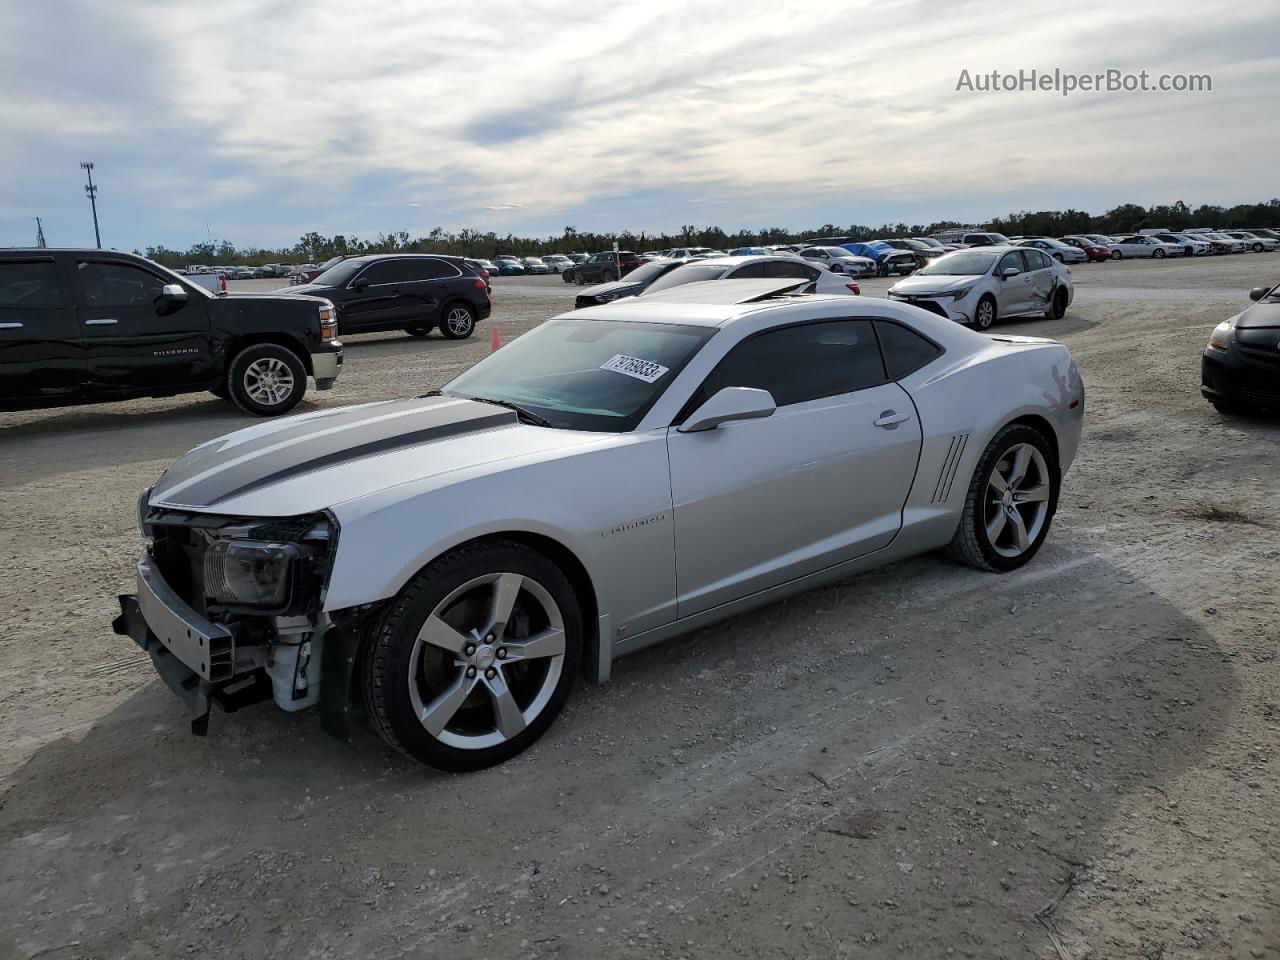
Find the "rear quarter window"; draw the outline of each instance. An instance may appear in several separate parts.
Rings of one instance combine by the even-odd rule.
[[[874,323],[884,360],[886,371],[890,379],[898,380],[918,370],[942,354],[942,348],[926,337],[896,322],[876,319]]]

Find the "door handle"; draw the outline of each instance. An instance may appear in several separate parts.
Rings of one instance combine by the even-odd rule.
[[[98,318],[85,321],[85,326],[94,325],[115,325],[119,322],[115,319],[109,318]]]
[[[904,413],[900,414],[892,410],[887,410],[882,412],[879,418],[874,421],[875,426],[893,429],[899,424],[906,421],[910,418],[909,414]]]
[[[22,322],[5,322],[0,324],[0,329],[18,329],[23,327]]]

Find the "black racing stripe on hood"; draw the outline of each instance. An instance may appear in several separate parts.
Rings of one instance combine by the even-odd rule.
[[[268,485],[333,465],[376,455],[397,449],[445,439],[455,436],[508,426],[517,422],[514,412],[501,412],[482,418],[433,426],[353,446],[286,467],[269,474],[265,474],[220,494],[210,502],[210,506]],[[199,496],[201,483],[183,493]]]
[[[293,425],[276,434],[191,453],[158,483],[153,494],[153,502],[196,508],[210,507],[236,496],[312,471],[398,449],[517,424],[515,412],[472,401],[441,401],[434,398],[360,407]]]

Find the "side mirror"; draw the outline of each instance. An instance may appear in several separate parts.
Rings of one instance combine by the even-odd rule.
[[[769,417],[776,411],[776,405],[770,393],[762,389],[742,387],[727,387],[720,390],[700,406],[677,430],[682,433],[708,431],[728,422]]]
[[[179,284],[165,284],[162,288],[160,299],[165,302],[172,303],[185,303],[188,299],[188,292]]]
[[[1007,279],[1019,275],[1020,271],[1015,267],[1006,267],[1002,269],[1000,276],[1003,279]]]
[[[1264,287],[1256,287],[1250,290],[1249,297],[1252,301],[1259,301],[1268,293],[1271,288],[1263,286]]]
[[[358,292],[363,291],[369,284],[368,279],[362,276],[353,281],[351,285],[352,289]]]

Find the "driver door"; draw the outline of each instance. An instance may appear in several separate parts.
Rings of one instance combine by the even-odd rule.
[[[997,295],[999,315],[1008,316],[1026,312],[1030,309],[1031,292],[1030,287],[1031,279],[1023,253],[1022,250],[1008,252],[1002,256],[993,271],[999,285]],[[1015,268],[1020,272],[1016,275],[1005,278],[1004,271],[1009,268]]]
[[[910,396],[898,385],[888,381],[870,320],[841,320],[800,324],[761,333],[742,342],[723,359],[686,408],[685,416],[724,386],[747,386],[770,391],[778,407],[771,417],[723,424],[716,429],[694,433],[668,432],[676,547],[677,617],[684,618],[887,546],[901,528],[903,505],[914,477],[921,444],[921,430]]]

